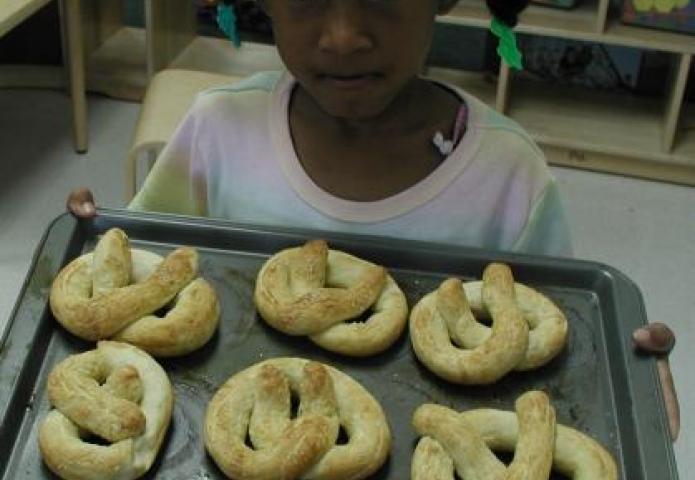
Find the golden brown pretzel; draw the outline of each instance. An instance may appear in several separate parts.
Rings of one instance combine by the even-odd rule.
[[[303,247],[283,250],[269,259],[258,274],[254,298],[260,314],[271,326],[289,335],[308,335],[311,340],[326,349],[351,356],[367,356],[381,352],[394,343],[405,327],[407,319],[407,304],[404,294],[384,268],[340,251],[330,250],[323,240],[308,241]],[[357,318],[371,308],[371,316],[365,322],[343,323],[349,320]]]
[[[413,417],[413,426],[422,437],[416,448],[411,467],[411,480],[454,480],[454,471],[461,480],[548,480],[552,469],[574,480],[618,480],[617,467],[612,457],[599,443],[582,433],[561,425],[556,425],[555,412],[546,395],[538,391],[530,391],[519,397],[516,402],[516,413],[489,409],[473,410],[461,413],[433,404],[425,404],[418,408]],[[493,450],[515,453],[511,464],[507,467],[493,454]]]
[[[156,456],[170,421],[173,404],[173,395],[171,385],[165,372],[148,354],[134,346],[118,342],[100,341],[95,350],[69,357],[58,364],[48,378],[48,396],[55,409],[50,411],[39,429],[39,446],[44,461],[55,474],[64,479],[89,480],[126,480],[138,478],[150,468]],[[109,446],[98,445],[82,440],[91,434],[109,442]]]
[[[156,356],[174,356],[186,354],[204,345],[213,335],[219,320],[219,303],[213,287],[201,278],[196,278],[198,258],[195,250],[190,248],[178,248],[164,259],[149,252],[129,248],[127,236],[120,229],[110,229],[99,241],[94,252],[79,257],[66,266],[54,280],[50,296],[51,308],[57,320],[72,333],[87,340],[112,339],[134,344]],[[170,303],[175,298],[175,304],[163,319],[152,314]]]
[[[356,480],[368,477],[380,467],[388,456],[391,440],[390,430],[380,405],[364,388],[348,376],[333,368],[319,363],[297,358],[277,358],[257,364],[231,377],[216,393],[208,406],[205,422],[205,444],[208,451],[222,471],[229,477],[237,480],[346,479]],[[300,397],[297,418],[291,419],[291,394]],[[341,426],[350,438],[346,444],[336,445]],[[253,447],[246,446],[247,431]]]
[[[427,295],[413,308],[410,317],[410,334],[413,347],[418,358],[435,374],[451,382],[463,384],[487,384],[495,382],[512,370],[526,370],[540,367],[556,356],[564,347],[567,336],[567,321],[564,315],[548,298],[528,287],[514,283],[510,268],[505,265],[492,263],[485,269],[482,282],[472,282],[464,284],[458,279],[449,279],[442,283],[438,290]],[[488,315],[492,317],[492,329],[480,323],[475,318]]]

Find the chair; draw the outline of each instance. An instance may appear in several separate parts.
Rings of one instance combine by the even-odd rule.
[[[241,77],[189,70],[175,69],[165,69],[154,75],[148,86],[142,105],[132,144],[127,157],[125,170],[126,180],[125,203],[129,203],[135,195],[137,186],[137,168],[138,160],[144,153],[150,162],[148,168],[167,142],[190,107],[198,93],[208,88],[231,83],[240,79]]]
[[[87,109],[85,83],[84,61],[80,7],[80,0],[60,0],[62,31],[64,49],[65,67],[68,71],[70,92],[72,103],[74,142],[76,150],[81,153],[86,152],[88,146],[87,131]],[[52,0],[0,0],[0,38],[49,3]],[[29,71],[24,68],[20,68],[14,77],[13,86],[27,87],[36,84],[43,86],[46,82],[42,71],[37,75],[35,71]],[[9,86],[4,81],[3,86]]]

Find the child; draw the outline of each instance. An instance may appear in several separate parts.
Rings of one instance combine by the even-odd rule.
[[[461,89],[420,77],[431,42],[436,14],[446,14],[457,0],[266,0],[263,4],[272,20],[275,41],[289,73],[261,73],[228,87],[217,88],[200,95],[131,204],[132,209],[215,217],[259,225],[281,225],[395,237],[483,248],[557,255],[571,255],[569,236],[556,184],[539,149],[520,127]],[[512,28],[529,0],[487,0],[496,18]],[[94,215],[91,193],[82,189],[71,194],[68,207],[79,216]]]

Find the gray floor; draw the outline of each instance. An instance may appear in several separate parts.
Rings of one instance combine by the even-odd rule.
[[[684,429],[675,447],[682,479],[695,478],[689,473],[695,471],[695,457],[686,453],[695,451],[695,420],[691,408],[695,403],[695,385],[687,371],[695,356],[689,345],[695,344],[695,331],[691,317],[695,309],[695,189],[564,169],[555,169],[564,196],[578,257],[607,263],[622,270],[641,287],[651,319],[669,323],[678,334],[679,344],[671,359],[681,399]],[[65,198],[71,187],[89,185],[103,206],[120,206],[122,201],[123,163],[140,106],[98,97],[90,97],[90,152],[80,157],[72,151],[68,100],[61,93],[42,91],[0,91],[0,333],[4,327],[27,271],[34,248],[51,219],[63,211]]]

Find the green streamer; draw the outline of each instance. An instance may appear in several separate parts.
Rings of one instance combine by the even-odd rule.
[[[499,38],[499,44],[497,52],[502,59],[511,67],[520,71],[523,68],[522,55],[517,45],[516,36],[512,28],[495,17],[492,21],[491,28],[492,32]]]
[[[230,39],[237,48],[241,45],[241,40],[237,26],[237,19],[232,5],[227,5],[219,2],[217,9],[217,22],[219,27]]]

